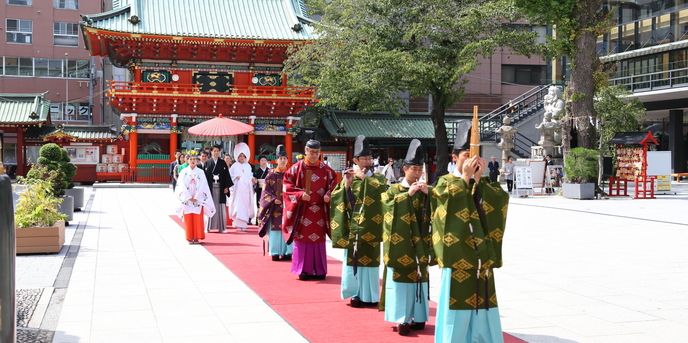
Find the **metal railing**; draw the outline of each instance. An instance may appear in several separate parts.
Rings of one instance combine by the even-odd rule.
[[[171,179],[169,173],[169,167],[141,167],[131,168],[131,167],[121,172],[121,183],[171,183]]]
[[[531,153],[531,146],[537,146],[538,144],[532,140],[525,136],[517,133],[514,136],[514,148],[511,149],[511,151],[520,157],[526,158],[530,157]]]
[[[479,119],[480,127],[481,141],[498,141],[500,136],[494,131],[503,124],[503,119],[506,114],[510,117],[512,126],[534,115],[540,114],[544,109],[544,97],[547,95],[549,87],[554,84],[548,84],[546,85],[538,86],[531,89],[515,98],[509,103],[503,105],[485,115]],[[447,122],[447,133],[449,142],[453,142],[457,126],[459,121]]]
[[[688,68],[679,68],[670,70],[654,72],[615,78],[608,80],[614,85],[625,85],[630,91],[635,92],[649,91],[657,89],[662,89],[688,86]]]

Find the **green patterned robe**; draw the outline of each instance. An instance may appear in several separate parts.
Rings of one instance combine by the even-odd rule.
[[[353,248],[354,242],[358,242],[358,265],[364,267],[380,267],[380,251],[379,244],[382,240],[382,230],[383,216],[381,198],[387,187],[385,178],[380,173],[376,173],[361,180],[355,176],[350,187],[355,199],[355,207],[352,209],[344,179],[338,184],[332,194],[330,202],[330,213],[333,248],[348,249],[348,255],[347,266],[353,266]]]
[[[409,188],[404,187],[401,183],[391,185],[387,192],[382,194],[382,201],[384,213],[383,250],[383,257],[386,267],[393,268],[394,272],[391,277],[393,281],[403,283],[414,283],[418,281],[418,270],[421,274],[421,282],[428,282],[428,265],[437,265],[429,231],[430,227],[431,209],[430,198],[428,201],[424,220],[420,220],[423,216],[423,211],[425,196],[424,192],[418,191],[412,196],[408,194]],[[390,277],[385,269],[380,306],[380,310],[384,310],[386,278]],[[428,186],[430,196],[432,194],[432,186]]]
[[[390,186],[386,193],[381,194],[384,212],[383,250],[384,254],[383,259],[386,266],[394,269],[393,282],[412,283],[417,282],[416,272],[419,266],[422,276],[422,282],[428,282],[427,266],[436,264],[431,242],[431,238],[429,234],[431,210],[429,201],[426,212],[425,220],[422,220],[425,194],[418,190],[413,196],[409,196],[409,189],[398,183]],[[429,192],[433,188],[429,186]]]
[[[506,220],[509,196],[501,187],[498,182],[491,183],[488,177],[482,177],[476,187],[476,182],[472,179],[469,187],[463,179],[450,174],[439,177],[437,185],[433,190],[433,233],[432,238],[438,264],[443,268],[451,268],[452,276],[450,291],[450,310],[461,310],[484,309],[487,289],[488,307],[497,307],[493,270],[502,266],[502,241]],[[484,222],[479,216],[473,197],[475,191],[482,200],[481,206],[485,215]],[[478,281],[478,268],[480,272]]]

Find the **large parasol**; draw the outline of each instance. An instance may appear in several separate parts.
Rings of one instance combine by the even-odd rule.
[[[222,113],[217,117],[193,126],[188,129],[188,133],[195,135],[202,136],[216,137],[242,135],[254,130],[253,126],[228,118],[223,118]]]

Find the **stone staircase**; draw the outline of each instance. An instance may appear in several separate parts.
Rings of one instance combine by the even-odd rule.
[[[499,142],[501,136],[494,131],[501,126],[504,116],[509,116],[511,120],[511,125],[517,128],[523,127],[528,129],[522,131],[519,130],[514,139],[515,146],[511,151],[516,155],[522,158],[530,157],[531,150],[531,146],[537,145],[537,140],[539,140],[539,132],[534,127],[534,118],[538,118],[544,114],[544,98],[548,92],[548,88],[553,84],[548,84],[535,87],[529,90],[508,103],[501,106],[489,113],[483,116],[479,119],[482,142]],[[454,141],[454,137],[458,121],[447,123],[448,137],[450,143]],[[532,122],[532,130],[527,124]]]

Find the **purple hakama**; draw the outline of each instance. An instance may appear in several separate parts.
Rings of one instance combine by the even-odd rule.
[[[323,275],[327,274],[327,258],[325,242],[316,242],[314,243],[298,241],[294,240],[293,245],[292,266],[291,273],[296,274],[306,273],[312,275]]]

